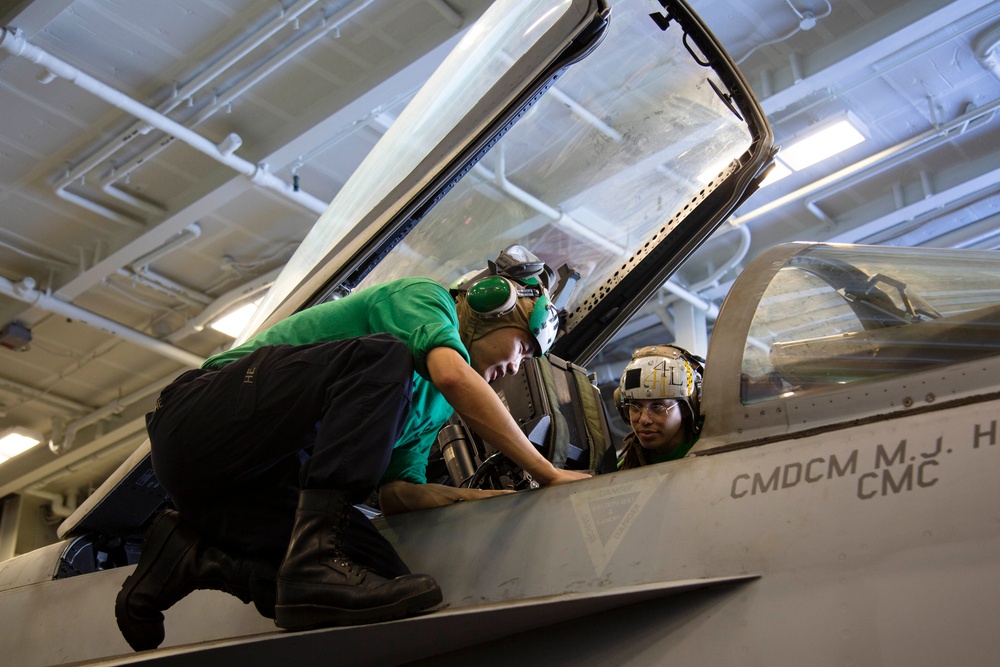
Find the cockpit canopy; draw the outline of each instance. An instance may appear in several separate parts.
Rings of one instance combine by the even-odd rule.
[[[567,264],[582,278],[568,297],[563,335],[553,352],[583,364],[751,191],[771,159],[771,132],[746,82],[719,45],[682,3],[668,2],[662,14],[651,17],[647,0],[622,0],[609,9],[603,1],[519,2],[500,0],[476,24],[401,115],[326,211],[281,275],[246,335],[314,301],[334,298],[356,288],[405,276],[422,275],[446,284],[483,265],[507,245],[522,243],[554,268]]]
[[[994,384],[1000,366],[1000,265],[994,252],[871,246],[849,246],[801,243],[780,245],[759,256],[743,271],[721,308],[710,346],[704,386],[705,436],[721,438],[724,444],[766,437],[918,407],[972,393]],[[701,443],[699,450],[721,443]]]

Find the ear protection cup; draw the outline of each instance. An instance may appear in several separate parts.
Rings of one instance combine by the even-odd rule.
[[[559,312],[548,293],[548,285],[555,280],[555,273],[523,246],[515,245],[507,248],[498,258],[496,262],[489,262],[486,270],[470,272],[453,282],[448,289],[457,300],[461,295],[474,320],[489,321],[491,327],[502,326],[504,322],[490,322],[518,311],[518,315],[510,325],[528,329],[538,346],[539,354],[545,354],[551,347],[558,333],[560,322]],[[463,330],[463,335],[475,336],[476,326],[473,321],[468,331]],[[530,299],[531,308],[529,313],[523,299]]]
[[[469,287],[466,297],[470,308],[478,315],[485,318],[498,317],[511,312],[515,307],[518,296],[518,289],[509,279],[495,275],[478,280]]]

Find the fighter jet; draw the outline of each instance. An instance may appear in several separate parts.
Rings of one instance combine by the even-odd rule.
[[[157,650],[131,655],[114,622],[114,595],[136,562],[147,522],[170,502],[149,468],[147,443],[59,528],[64,541],[0,564],[0,642],[11,665],[41,665],[80,660],[93,664],[401,664],[414,662],[496,664],[867,664],[996,663],[999,506],[992,498],[991,462],[997,455],[1000,276],[992,254],[797,244],[776,247],[745,268],[719,312],[708,351],[702,398],[705,431],[688,458],[599,476],[563,487],[541,489],[456,424],[438,440],[454,456],[443,472],[453,484],[504,485],[517,493],[375,520],[413,570],[433,573],[445,593],[442,606],[414,619],[288,634],[224,593],[198,591],[167,612],[167,641]],[[616,441],[587,365],[766,176],[774,151],[771,131],[751,90],[727,54],[686,4],[672,0],[513,2],[500,0],[468,33],[322,215],[268,294],[243,337],[303,308],[397,276],[426,275],[447,285],[514,243],[527,248],[549,266],[563,322],[551,356],[497,389],[541,452],[565,467],[588,469]]]

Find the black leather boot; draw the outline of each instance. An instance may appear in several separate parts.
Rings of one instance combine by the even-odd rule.
[[[440,603],[442,599],[441,590],[431,576],[407,574],[389,580],[348,560],[343,549],[343,536],[349,522],[350,500],[345,493],[326,490],[303,490],[300,495],[296,518],[287,554],[279,570],[277,584],[276,625],[286,629],[299,630],[325,626],[371,623],[405,617]]]
[[[218,548],[205,544],[191,526],[182,520],[177,512],[168,510],[156,518],[147,533],[138,565],[133,573],[124,582],[116,600],[115,613],[120,632],[135,651],[157,648],[164,639],[163,612],[196,589],[219,590],[232,594],[245,603],[251,602],[256,592],[258,611],[273,619],[273,578],[268,583],[266,570],[262,576],[254,576],[254,564],[251,560],[233,558]]]

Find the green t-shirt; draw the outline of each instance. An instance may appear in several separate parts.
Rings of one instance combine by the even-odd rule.
[[[205,360],[203,368],[218,368],[265,345],[286,344],[294,345],[341,340],[377,333],[389,333],[403,341],[411,351],[415,365],[411,409],[402,433],[395,445],[383,482],[399,479],[415,483],[426,483],[426,465],[429,452],[438,432],[454,411],[430,380],[426,364],[427,353],[433,348],[443,346],[455,349],[469,362],[469,354],[460,339],[458,320],[454,300],[445,288],[427,278],[405,278],[364,289],[341,299],[316,305],[284,319],[242,344]]]

